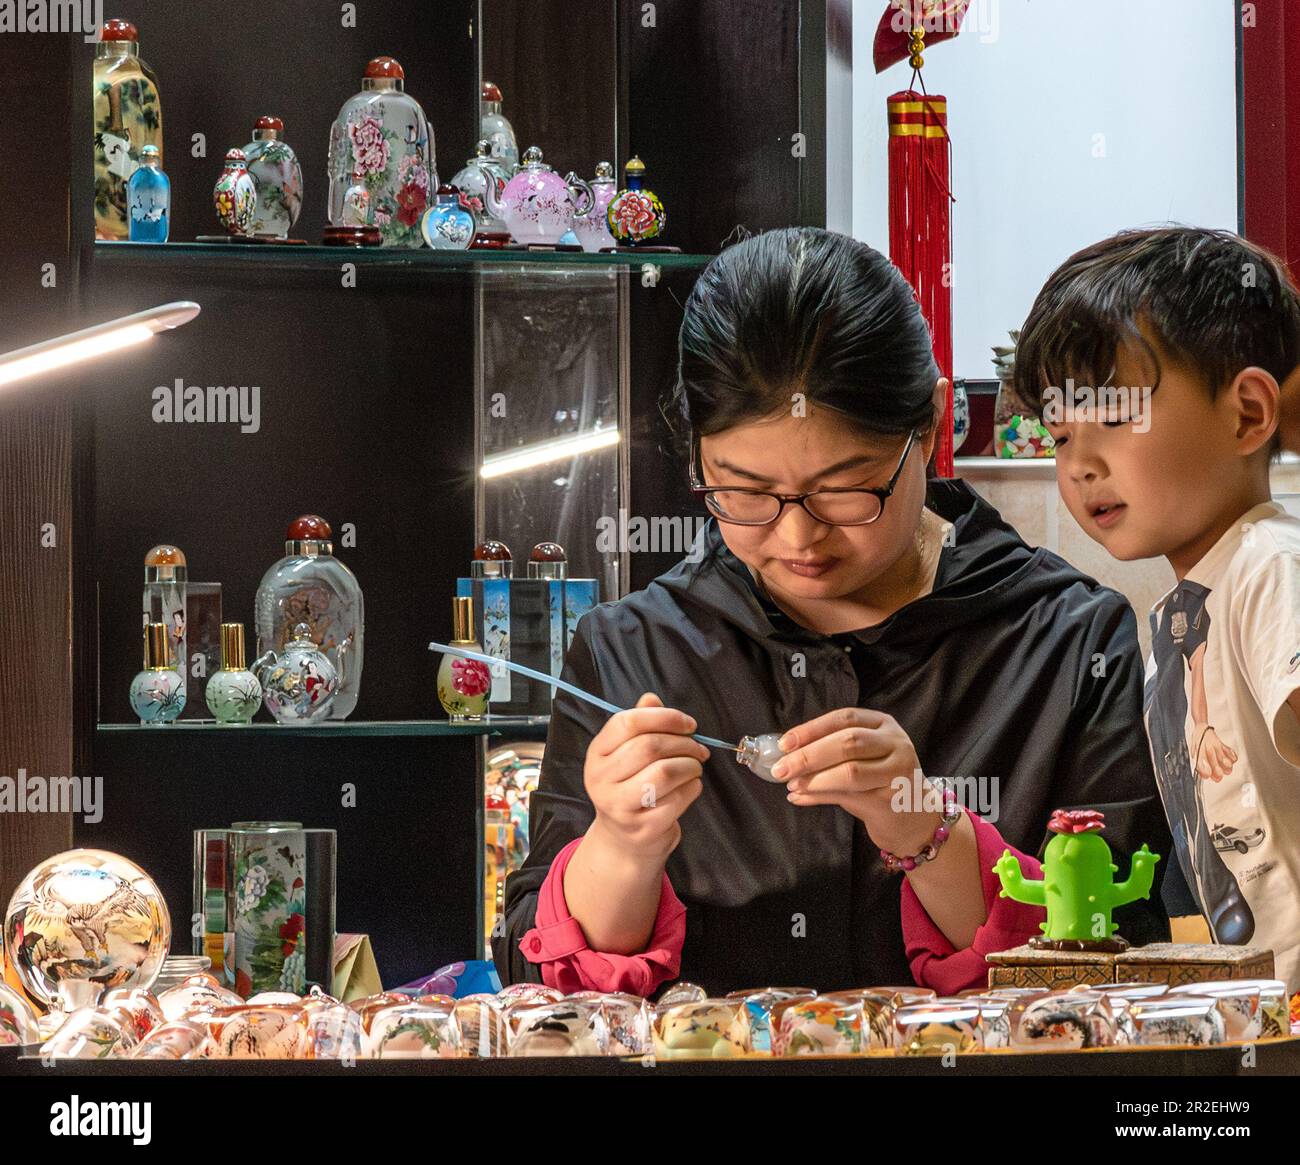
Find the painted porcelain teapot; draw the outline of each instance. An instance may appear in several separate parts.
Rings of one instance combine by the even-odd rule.
[[[526,245],[556,245],[571,228],[575,214],[590,208],[595,198],[589,184],[575,177],[567,182],[544,163],[542,150],[535,146],[528,149],[519,170],[509,182],[499,198],[490,183],[484,191],[487,208],[491,214],[505,222],[516,242]]]

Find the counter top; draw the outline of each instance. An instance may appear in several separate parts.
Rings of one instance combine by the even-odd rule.
[[[56,1061],[46,1068],[37,1056],[18,1057],[15,1049],[0,1048],[0,1075],[89,1077],[340,1076],[696,1076],[943,1076],[988,1077],[1021,1076],[1245,1076],[1300,1075],[1300,1037],[1255,1042],[1254,1067],[1243,1066],[1242,1044],[1204,1048],[1128,1048],[1049,1053],[988,1052],[959,1055],[949,1067],[937,1056],[898,1057],[887,1053],[835,1057],[749,1058],[648,1062],[638,1059],[586,1057],[396,1060],[359,1060],[351,1067],[332,1061],[207,1060],[201,1061]]]

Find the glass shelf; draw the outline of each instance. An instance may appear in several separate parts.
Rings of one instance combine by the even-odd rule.
[[[989,456],[979,456],[963,457],[959,455],[954,459],[957,476],[976,475],[982,477],[1012,477],[1023,476],[1056,479],[1056,458],[1001,458]]]
[[[182,720],[162,725],[133,723],[99,723],[97,732],[116,732],[162,734],[174,732],[206,732],[221,735],[238,735],[250,733],[270,733],[317,737],[322,736],[369,736],[373,737],[527,735],[543,740],[550,722],[548,716],[491,716],[478,723],[454,724],[444,720],[393,721],[331,721],[300,725],[286,725],[270,722],[257,722],[247,725],[224,725],[212,720]]]
[[[98,241],[90,248],[94,261],[138,265],[189,263],[215,265],[233,263],[288,268],[315,268],[350,263],[367,266],[450,272],[472,272],[504,265],[539,265],[554,269],[608,268],[653,266],[677,270],[702,270],[715,256],[697,254],[641,252],[590,253],[516,249],[510,250],[443,251],[342,247],[172,242],[164,244],[150,244]]]

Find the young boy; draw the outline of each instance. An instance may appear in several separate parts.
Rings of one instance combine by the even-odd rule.
[[[1080,526],[1119,560],[1165,556],[1178,582],[1151,610],[1153,647],[1145,684],[1145,714],[1157,778],[1175,841],[1177,863],[1217,942],[1269,947],[1290,992],[1300,991],[1300,522],[1270,500],[1270,459],[1278,445],[1279,387],[1300,365],[1300,295],[1275,257],[1227,232],[1174,228],[1124,233],[1079,252],[1055,272],[1037,298],[1019,340],[1014,380],[1025,399],[1038,402],[1055,440],[1060,494]]]

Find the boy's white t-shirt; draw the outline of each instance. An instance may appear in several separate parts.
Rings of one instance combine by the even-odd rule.
[[[1152,607],[1153,631],[1161,622],[1178,643],[1205,644],[1199,663],[1209,726],[1237,755],[1229,773],[1218,782],[1196,775],[1197,750],[1204,728],[1196,722],[1191,665],[1184,666],[1186,700],[1185,741],[1209,836],[1254,916],[1254,931],[1247,944],[1273,950],[1277,977],[1286,980],[1290,992],[1300,991],[1300,725],[1286,701],[1300,686],[1300,521],[1270,501],[1247,512],[1184,578],[1196,590],[1191,619],[1179,609],[1187,601],[1176,586]],[[1148,684],[1156,678],[1155,649],[1146,668]],[[1164,798],[1173,825],[1175,815],[1168,796]]]

